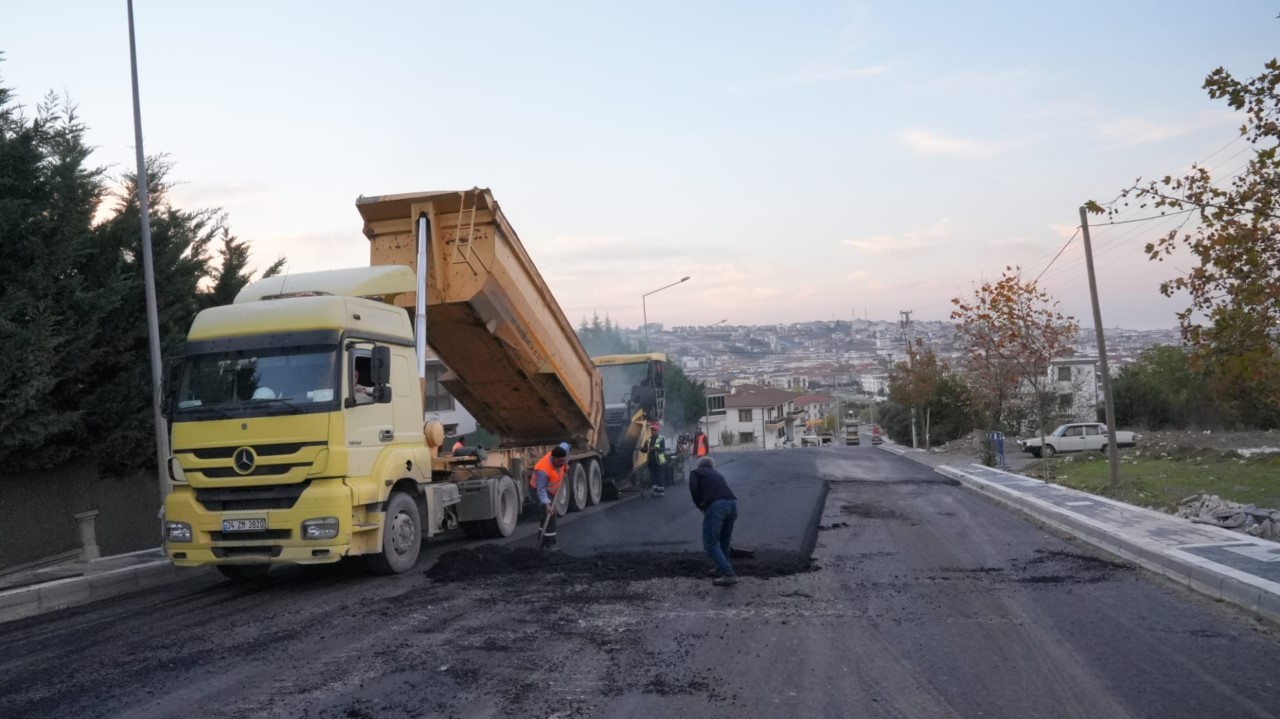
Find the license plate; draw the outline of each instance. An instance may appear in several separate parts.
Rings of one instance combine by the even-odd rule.
[[[237,532],[262,531],[267,529],[267,520],[264,518],[254,518],[252,519],[231,519],[223,521],[223,532]]]

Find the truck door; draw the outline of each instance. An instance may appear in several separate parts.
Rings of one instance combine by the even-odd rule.
[[[349,463],[349,473],[353,476],[368,476],[383,447],[393,442],[395,437],[393,403],[379,403],[375,401],[371,369],[371,350],[368,344],[348,350],[346,354],[344,381],[345,438]]]

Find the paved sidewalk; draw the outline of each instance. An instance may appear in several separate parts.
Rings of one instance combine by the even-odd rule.
[[[1280,623],[1280,544],[1173,516],[1024,476],[983,466],[972,459],[885,444],[881,448],[929,466],[970,488],[1109,552],[1212,597],[1230,602],[1269,620]]]
[[[0,575],[0,623],[103,599],[160,585],[209,572],[209,569],[180,569],[173,566],[157,548],[88,561],[69,561]]]

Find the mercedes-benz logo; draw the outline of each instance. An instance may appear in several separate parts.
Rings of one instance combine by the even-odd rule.
[[[256,461],[256,457],[252,449],[248,447],[243,447],[236,450],[233,456],[233,466],[236,472],[240,474],[248,474],[254,469]]]

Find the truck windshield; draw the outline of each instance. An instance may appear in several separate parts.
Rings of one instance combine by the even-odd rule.
[[[634,364],[614,365],[599,367],[602,379],[605,404],[610,405],[624,404],[629,396],[633,395],[633,388],[639,387],[648,377],[648,364],[643,362]],[[633,401],[639,398],[631,397]]]
[[[338,398],[337,348],[333,346],[313,345],[232,350],[187,356],[175,407],[175,419],[196,419],[304,413],[333,410]]]

